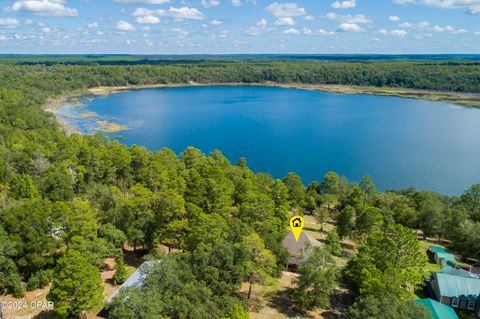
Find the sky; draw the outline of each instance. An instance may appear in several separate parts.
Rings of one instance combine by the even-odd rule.
[[[480,53],[480,0],[286,0],[50,0],[0,0],[0,53],[47,54],[199,54],[290,53],[316,54],[356,53],[406,54]]]

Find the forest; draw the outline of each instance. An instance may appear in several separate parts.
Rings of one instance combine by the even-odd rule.
[[[480,93],[480,66],[469,62],[454,63],[408,62],[366,64],[345,62],[323,63],[274,62],[261,63],[203,62],[190,64],[140,65],[0,64],[0,291],[21,298],[26,292],[52,285],[48,297],[55,305],[55,313],[60,318],[77,318],[103,307],[103,289],[99,272],[106,258],[116,259],[114,282],[121,283],[126,279],[124,256],[128,245],[135,253],[159,260],[142,287],[124,290],[108,307],[109,318],[248,318],[249,297],[239,293],[242,284],[264,285],[285,271],[288,255],[282,245],[291,212],[314,215],[320,223],[332,220],[336,227],[328,239],[328,250],[317,249],[307,263],[298,269],[299,276],[289,298],[289,305],[300,313],[315,307],[328,307],[333,290],[340,284],[347,285],[355,297],[347,311],[346,318],[416,318],[430,318],[424,309],[410,301],[424,285],[426,258],[419,245],[419,237],[442,239],[466,261],[480,259],[480,184],[471,186],[460,196],[445,196],[434,192],[409,189],[379,192],[368,175],[358,182],[351,182],[333,172],[326,174],[323,180],[305,186],[298,175],[291,173],[281,179],[250,170],[244,157],[232,164],[219,150],[207,155],[190,146],[178,155],[167,149],[153,152],[139,146],[128,147],[103,135],[65,134],[53,115],[41,109],[49,99],[98,86],[175,83],[254,83],[268,81],[276,82],[325,83],[400,87]],[[331,263],[342,239],[348,239],[358,244],[358,252],[341,271]],[[166,247],[174,253],[167,253],[159,248]]]

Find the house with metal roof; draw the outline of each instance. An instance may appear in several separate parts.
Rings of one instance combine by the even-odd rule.
[[[153,260],[145,262],[130,275],[124,283],[111,295],[106,299],[106,303],[108,304],[123,290],[128,287],[138,287],[142,286],[145,279],[150,273],[153,265],[160,261],[158,260]]]
[[[429,298],[424,298],[426,299],[420,299],[415,301],[416,304],[419,304],[425,306],[431,314],[433,319],[458,319],[458,317],[454,309],[448,306]]]
[[[292,232],[289,232],[285,237],[282,243],[283,247],[286,248],[289,253],[288,265],[295,266],[302,264],[306,262],[309,256],[309,247],[322,246],[320,242],[306,233],[303,233],[302,232],[297,242]]]
[[[446,273],[434,273],[431,275],[430,286],[435,299],[445,305],[451,306],[451,307],[474,312],[480,317],[480,279],[471,277],[453,275]]]
[[[456,261],[455,256],[452,254],[446,251],[443,247],[437,246],[430,246],[429,249],[430,254],[433,256],[433,260],[438,264],[442,265],[446,265],[448,262],[453,263],[457,262]]]

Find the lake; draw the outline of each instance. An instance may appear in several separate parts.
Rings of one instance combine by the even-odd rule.
[[[244,155],[251,169],[257,172],[266,172],[279,179],[291,171],[298,172],[305,184],[315,180],[321,180],[326,171],[334,171],[352,180],[359,180],[365,175],[370,175],[380,190],[395,188],[415,187],[422,190],[429,189],[448,194],[461,194],[469,185],[480,182],[480,109],[466,108],[443,103],[421,100],[363,95],[343,95],[303,90],[248,86],[213,86],[146,89],[127,91],[103,97],[96,97],[74,112],[95,112],[99,116],[71,119],[82,130],[88,133],[99,119],[126,125],[131,129],[110,136],[121,135],[123,143],[142,145],[154,151],[167,147],[179,154],[190,144],[206,153],[219,148],[233,163]],[[62,111],[64,115],[72,110]]]

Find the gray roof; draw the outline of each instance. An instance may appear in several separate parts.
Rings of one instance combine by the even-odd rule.
[[[125,282],[111,295],[106,299],[106,302],[109,303],[119,294],[121,290],[127,287],[137,287],[142,286],[145,279],[149,274],[151,270],[151,266],[160,261],[158,260],[145,261],[139,268],[138,267],[133,274],[129,276]]]
[[[283,247],[287,249],[289,253],[289,259],[288,263],[292,265],[296,265],[305,263],[307,261],[309,253],[308,250],[309,247],[322,246],[322,243],[305,233],[301,233],[301,234],[297,242],[292,232],[289,232],[285,237],[282,243]]]
[[[458,276],[468,277],[475,278],[480,278],[480,275],[478,274],[473,273],[461,268],[455,268],[448,265],[442,269],[442,273]]]

